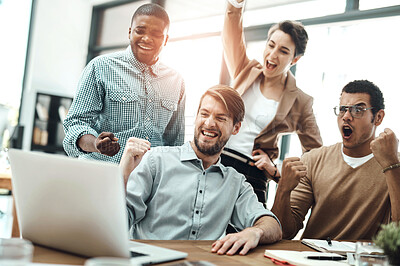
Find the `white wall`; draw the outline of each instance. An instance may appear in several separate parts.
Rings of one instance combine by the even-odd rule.
[[[33,24],[26,77],[26,84],[23,96],[20,118],[20,122],[24,129],[23,149],[30,149],[36,95],[37,91],[56,95],[73,97],[81,73],[86,63],[90,30],[92,6],[93,3],[88,0],[36,0],[36,7]]]

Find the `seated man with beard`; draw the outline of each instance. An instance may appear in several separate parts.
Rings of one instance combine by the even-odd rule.
[[[150,141],[136,138],[129,138],[120,164],[123,171],[127,192],[127,207],[129,220],[133,239],[157,239],[218,240],[212,246],[213,253],[233,255],[241,248],[240,254],[244,255],[260,243],[272,243],[280,240],[282,233],[279,222],[273,213],[265,208],[259,202],[250,184],[246,182],[245,177],[232,168],[223,166],[220,161],[220,153],[231,135],[238,133],[244,114],[244,104],[239,94],[229,86],[218,85],[207,90],[201,98],[195,122],[194,140],[179,147],[157,147],[150,149]],[[228,223],[243,231],[224,236]]]

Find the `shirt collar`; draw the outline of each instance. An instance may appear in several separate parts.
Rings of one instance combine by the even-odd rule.
[[[201,159],[198,158],[196,154],[191,145],[190,141],[187,142],[182,145],[180,159],[182,162],[187,161],[197,161],[200,163],[201,163]],[[216,164],[212,165],[211,167],[219,169],[222,173],[222,179],[227,174],[227,170],[225,166],[221,163],[221,158],[220,156]]]
[[[134,55],[132,51],[130,44],[126,49],[125,52],[127,58],[130,63],[135,67],[142,72],[143,72],[148,69],[153,76],[157,76],[159,75],[160,67],[160,63],[158,59],[155,64],[151,65],[148,65],[137,60]]]

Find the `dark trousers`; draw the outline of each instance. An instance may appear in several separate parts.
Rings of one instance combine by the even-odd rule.
[[[259,170],[256,166],[252,166],[248,164],[231,157],[221,153],[221,163],[226,166],[230,166],[237,170],[240,173],[244,175],[253,188],[256,195],[259,201],[266,207],[266,204],[268,192],[267,193],[268,185],[268,180],[263,171]]]
[[[262,203],[266,209],[266,204],[268,192],[268,180],[265,175],[263,171],[259,170],[256,166],[252,166],[247,163],[241,161],[225,154],[221,154],[221,163],[226,166],[230,166],[240,173],[244,175],[246,179],[251,185],[256,195],[257,195],[258,201]],[[238,232],[238,230],[229,224],[226,231],[227,234],[234,233]],[[228,150],[243,158],[247,158],[246,156],[232,150]]]

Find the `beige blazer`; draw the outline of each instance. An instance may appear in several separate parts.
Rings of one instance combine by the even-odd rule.
[[[261,149],[269,154],[273,159],[277,158],[279,153],[278,146],[278,136],[282,134],[288,134],[296,131],[302,146],[303,152],[322,146],[322,141],[319,129],[314,116],[312,107],[313,103],[313,98],[297,88],[295,78],[289,70],[285,87],[280,100],[275,118],[265,127],[255,139],[253,149]],[[247,57],[242,22],[242,8],[236,8],[228,3],[222,35],[225,58],[229,73],[233,79],[233,87],[242,95],[254,82],[260,75],[263,75],[263,66],[255,60],[251,60]]]

